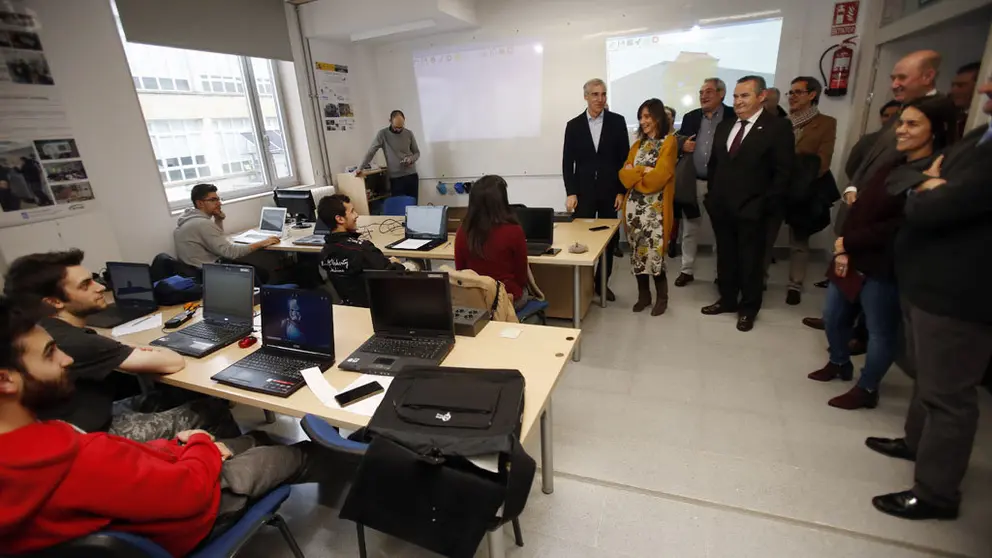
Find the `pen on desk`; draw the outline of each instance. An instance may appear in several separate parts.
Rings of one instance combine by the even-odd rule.
[[[131,327],[135,326],[153,317],[155,315],[153,314],[137,320],[132,322],[131,323]]]

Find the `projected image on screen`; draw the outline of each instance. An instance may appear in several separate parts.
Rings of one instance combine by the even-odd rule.
[[[774,81],[782,27],[782,18],[708,27],[698,27],[685,31],[610,38],[606,42],[609,86],[608,95],[610,109],[623,115],[631,129],[637,125],[637,108],[646,99],[656,97],[677,110],[676,125],[686,112],[699,107],[698,92],[703,80],[710,77],[718,77],[726,82],[728,90],[725,103],[731,106],[733,87],[738,79],[748,74],[761,75],[771,85]]]
[[[543,46],[537,42],[511,44],[477,45],[419,52],[415,52],[413,61],[424,128],[423,135],[430,143],[532,137],[540,135],[543,62]]]

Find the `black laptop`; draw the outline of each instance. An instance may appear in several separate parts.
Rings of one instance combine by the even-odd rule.
[[[447,273],[392,271],[370,271],[365,273],[374,335],[339,365],[341,369],[391,377],[408,365],[435,366],[441,363],[455,345],[453,314],[449,279]]]
[[[204,264],[202,268],[203,276],[203,320],[155,340],[151,344],[170,348],[181,354],[198,358],[205,356],[238,340],[251,334],[253,325],[254,269],[246,265]]]
[[[386,249],[402,250],[429,251],[448,241],[447,222],[447,206],[407,206],[404,225],[405,231],[404,239],[387,245]]]
[[[87,326],[101,328],[112,328],[152,313],[158,310],[158,305],[154,299],[153,286],[149,265],[140,263],[106,262],[107,270],[113,290],[115,302],[100,312],[87,317]]]
[[[324,246],[326,235],[330,233],[331,231],[330,227],[326,225],[318,218],[315,222],[313,234],[292,241],[294,245],[309,246]]]
[[[514,209],[516,216],[524,231],[526,239],[529,256],[539,256],[549,252],[553,244],[554,220],[554,210],[550,208],[525,208],[519,207]]]
[[[299,371],[314,367],[324,371],[334,365],[334,341],[332,303],[330,294],[320,291],[310,291],[262,286],[261,291],[262,347],[211,378],[217,382],[245,389],[287,398],[306,382]]]

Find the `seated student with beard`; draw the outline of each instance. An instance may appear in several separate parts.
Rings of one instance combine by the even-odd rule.
[[[70,395],[73,388],[69,370],[74,362],[38,323],[46,309],[43,304],[24,309],[8,298],[0,298],[0,552],[18,554],[38,551],[105,529],[147,537],[176,557],[186,555],[205,540],[223,532],[237,520],[250,504],[279,485],[318,482],[336,472],[332,455],[309,441],[288,446],[264,445],[264,440],[250,435],[222,442],[202,430],[190,430],[144,444],[106,433],[86,433],[65,422],[40,420],[38,411]]]
[[[26,302],[48,304],[56,313],[40,323],[74,361],[68,372],[75,388],[72,396],[40,412],[41,419],[63,420],[87,432],[103,431],[140,441],[172,436],[183,430],[202,428],[220,436],[232,437],[240,434],[227,402],[172,388],[165,389],[174,401],[154,400],[162,391],[138,402],[136,397],[131,403],[139,404],[137,409],[121,403],[115,404],[115,370],[136,374],[171,374],[185,369],[185,359],[167,348],[129,345],[99,334],[86,326],[86,317],[106,308],[105,287],[94,280],[92,274],[83,264],[83,251],[74,250],[27,255],[13,261],[6,276],[4,290],[7,295]]]

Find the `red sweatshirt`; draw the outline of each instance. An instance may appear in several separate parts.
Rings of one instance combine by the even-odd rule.
[[[219,451],[206,434],[193,435],[184,447],[173,441],[160,440],[143,444],[104,433],[82,434],[66,422],[48,421],[33,424],[0,436],[0,554],[34,551],[105,529],[127,532],[149,538],[176,556],[186,555],[207,536],[214,523],[220,499],[219,477],[221,462]]]
[[[503,283],[509,293],[513,295],[515,300],[519,299],[528,283],[528,261],[526,239],[522,226],[515,224],[502,224],[492,229],[484,248],[485,258],[477,258],[471,253],[466,235],[460,227],[457,233],[455,243],[455,261],[457,270],[470,269],[481,275],[488,276]]]

